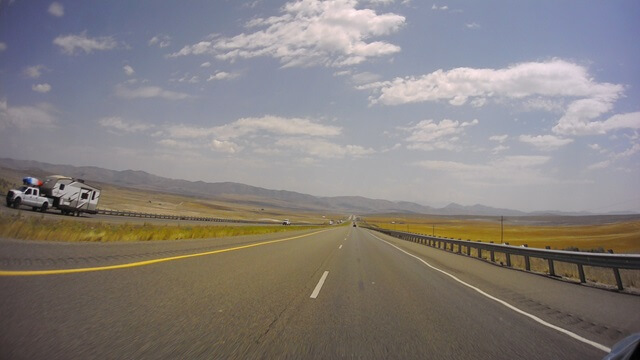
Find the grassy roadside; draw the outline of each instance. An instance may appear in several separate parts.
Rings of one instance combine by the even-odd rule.
[[[517,246],[525,244],[531,247],[542,248],[549,246],[553,249],[603,252],[610,248],[616,253],[640,253],[640,220],[593,225],[588,224],[567,226],[561,225],[534,225],[504,224],[504,241]],[[468,219],[422,218],[404,219],[400,221],[394,218],[370,217],[365,220],[370,224],[385,229],[411,232],[465,240],[469,239],[477,241],[501,243],[500,221],[479,221]]]
[[[71,220],[56,220],[48,219],[43,216],[22,216],[18,214],[0,215],[0,237],[28,240],[39,240],[73,242],[81,241],[96,242],[115,242],[163,240],[171,240],[227,237],[245,235],[253,235],[277,233],[291,231],[319,228],[319,226],[205,226],[179,225],[123,224],[117,224],[98,222],[83,222]]]

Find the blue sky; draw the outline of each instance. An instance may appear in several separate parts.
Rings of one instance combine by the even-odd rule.
[[[640,211],[640,42],[640,3],[634,1],[448,1],[437,2],[392,0],[278,1],[50,1],[2,0],[0,7],[0,156],[57,163],[143,170],[166,177],[208,181],[234,181],[267,188],[291,190],[321,196],[356,195],[442,206],[452,202],[531,210]]]

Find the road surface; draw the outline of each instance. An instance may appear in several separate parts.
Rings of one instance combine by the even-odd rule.
[[[207,240],[106,244],[53,243],[0,240],[0,358],[14,359],[161,358],[216,359],[278,358],[447,359],[600,359],[606,354],[605,349],[631,333],[640,331],[640,297],[566,283],[527,273],[505,269],[481,261],[400,240],[361,228],[340,227],[324,230]],[[65,269],[80,269],[77,273],[64,273]]]

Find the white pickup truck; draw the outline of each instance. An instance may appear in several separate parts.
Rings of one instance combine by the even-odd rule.
[[[18,208],[22,205],[31,206],[34,211],[38,210],[45,212],[53,203],[53,199],[41,195],[39,187],[23,186],[18,189],[11,190],[7,193],[6,200],[6,204],[15,208]]]

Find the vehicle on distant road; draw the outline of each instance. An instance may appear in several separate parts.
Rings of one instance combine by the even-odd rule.
[[[100,194],[100,189],[85,183],[84,180],[55,175],[47,177],[44,182],[32,177],[27,177],[23,178],[24,185],[18,189],[13,189],[8,192],[6,198],[6,204],[11,207],[18,208],[22,205],[31,206],[34,211],[40,209],[43,213],[49,208],[54,208],[60,210],[62,214],[66,215],[71,214],[79,215],[84,212],[93,214],[97,214],[97,206]]]
[[[356,224],[357,223],[353,223],[352,227],[353,225],[353,227],[357,227]]]
[[[289,219],[285,219],[282,224],[283,225],[291,225],[291,223]]]

